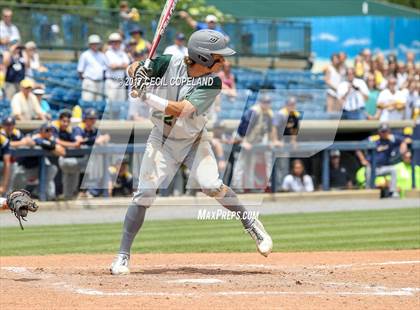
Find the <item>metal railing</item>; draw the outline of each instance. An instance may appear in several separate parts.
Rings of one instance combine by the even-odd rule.
[[[370,152],[372,157],[372,173],[369,185],[366,181],[366,187],[375,188],[375,161],[376,151],[374,143],[356,141],[358,142],[336,142],[326,149],[322,151],[322,188],[326,191],[330,190],[329,181],[329,173],[330,169],[329,160],[329,152],[332,150],[350,151],[361,150],[365,150]],[[110,156],[114,155],[133,154],[143,154],[146,148],[146,144],[131,144],[127,145],[115,144],[111,144],[104,146],[95,146],[95,154],[105,156],[102,162],[103,178],[100,183],[106,189],[109,178],[108,168],[110,161]],[[276,172],[276,162],[275,160],[278,156],[286,154],[292,157],[294,152],[308,152],[318,150],[321,142],[304,142],[296,145],[298,146],[287,145],[281,148],[270,148],[265,145],[255,146],[252,151],[256,152],[267,151],[271,152],[274,165],[271,182],[273,193],[277,187]],[[11,150],[11,155],[15,157],[39,157],[39,184],[40,200],[46,200],[46,190],[45,186],[46,172],[45,157],[52,157],[51,153],[38,147],[33,148],[20,148]],[[91,147],[83,147],[79,149],[67,149],[66,157],[89,155],[92,149]],[[413,159],[412,164],[412,188],[416,188],[415,177],[415,167]],[[415,152],[420,152],[420,141],[413,141],[412,147]],[[108,191],[103,189],[103,195],[107,197]]]

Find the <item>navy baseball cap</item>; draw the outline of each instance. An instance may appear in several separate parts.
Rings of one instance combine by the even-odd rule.
[[[130,30],[130,34],[139,33],[142,35],[144,34],[144,31],[139,27],[134,27],[134,28]]]
[[[183,33],[179,33],[176,35],[176,39],[179,40],[185,40],[185,35]]]
[[[41,131],[48,129],[49,129],[53,128],[53,124],[52,123],[48,121],[48,122],[43,123],[40,128]]]
[[[378,129],[379,132],[386,132],[390,130],[390,129],[389,125],[385,123],[381,123]]]
[[[15,125],[16,123],[16,121],[14,117],[12,116],[9,116],[5,117],[2,121],[2,125],[6,126],[11,125]]]
[[[96,110],[92,108],[89,108],[85,110],[83,114],[83,119],[97,119],[98,115]]]

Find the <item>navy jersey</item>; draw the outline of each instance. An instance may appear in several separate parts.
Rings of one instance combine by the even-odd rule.
[[[98,129],[96,128],[92,128],[92,130],[86,130],[85,122],[84,124],[83,122],[81,123],[73,129],[73,135],[75,138],[79,136],[80,136],[84,139],[86,139],[86,141],[84,144],[91,146],[94,145],[96,138],[96,137],[98,133]]]
[[[8,139],[4,136],[0,134],[0,161],[3,161],[3,157],[6,155],[10,154],[10,146],[9,139]]]
[[[11,141],[18,141],[22,140],[24,136],[22,132],[19,129],[15,128],[13,130],[10,134],[7,133],[3,127],[0,131],[0,134],[6,137]]]
[[[61,130],[60,127],[60,123],[58,120],[52,122],[53,128],[53,133],[55,137],[63,141],[72,142],[76,141],[75,140],[75,138],[72,127],[69,126],[66,130]]]
[[[402,137],[396,135],[390,134],[387,139],[381,139],[379,135],[374,135],[369,137],[368,140],[370,142],[374,142],[376,146],[376,165],[379,167],[388,165],[392,165],[392,159],[397,155],[399,151],[399,147],[403,141]],[[369,154],[368,161],[371,162],[371,158]]]

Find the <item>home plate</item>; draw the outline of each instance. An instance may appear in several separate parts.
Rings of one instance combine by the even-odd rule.
[[[169,283],[180,283],[184,284],[186,283],[203,284],[209,284],[222,283],[223,281],[218,279],[212,278],[200,278],[198,279],[182,279],[167,281]]]

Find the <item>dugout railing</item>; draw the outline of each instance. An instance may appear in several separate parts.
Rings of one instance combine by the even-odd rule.
[[[375,177],[375,161],[376,151],[374,143],[366,142],[355,141],[351,142],[336,142],[326,148],[322,152],[322,189],[326,191],[330,190],[329,181],[329,154],[331,150],[350,151],[362,150],[370,152],[373,159],[372,164],[372,175],[370,181],[370,185],[366,183],[366,187],[374,188]],[[137,153],[143,154],[146,148],[146,144],[131,144],[127,145],[115,144],[110,144],[103,146],[95,146],[95,155],[99,155],[103,156],[102,164],[103,176],[99,183],[102,187],[104,196],[108,196],[107,187],[108,181],[110,177],[108,169],[110,165],[111,156]],[[52,157],[51,153],[38,147],[32,148],[20,148],[11,150],[11,155],[16,158],[19,157],[39,157],[39,197],[41,201],[46,201],[46,170],[45,157]],[[271,153],[273,157],[273,172],[276,168],[276,159],[280,156],[291,156],[298,151],[301,152],[315,152],[319,150],[321,145],[325,146],[325,143],[319,142],[302,142],[295,146],[289,145],[279,148],[271,148],[264,145],[257,145],[251,150],[254,152],[266,151]],[[92,151],[92,147],[83,147],[79,149],[67,149],[66,157],[89,155]],[[420,152],[420,141],[412,141],[412,148],[414,152]],[[277,184],[276,173],[272,173],[271,185],[273,190],[277,188]],[[412,162],[412,189],[416,187],[415,179],[414,159]]]

